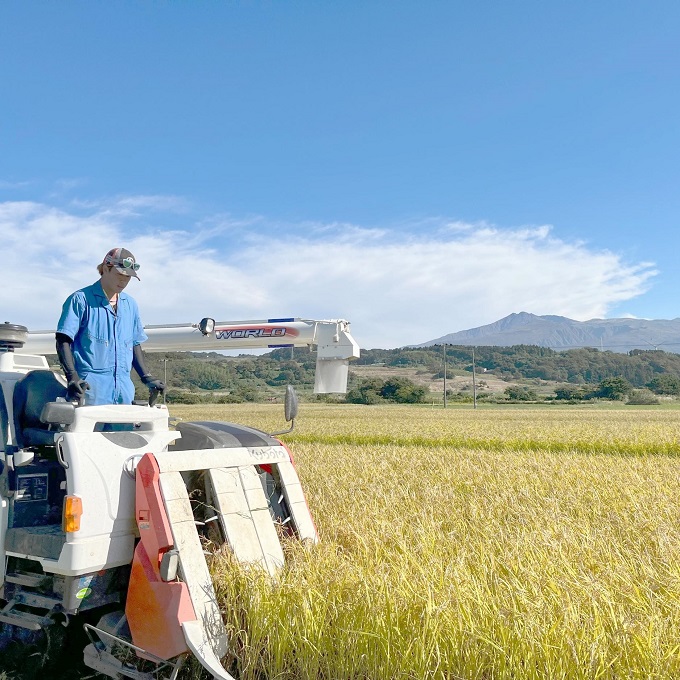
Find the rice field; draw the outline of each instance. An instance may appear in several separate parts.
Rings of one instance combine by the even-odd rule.
[[[288,564],[275,585],[256,571],[237,568],[224,556],[212,565],[225,618],[232,638],[233,672],[245,680],[315,680],[621,678],[678,678],[680,669],[680,410],[632,408],[448,408],[303,404],[295,431],[287,436],[322,541],[316,546],[286,545]],[[173,406],[172,413],[184,419],[232,420],[270,431],[281,428],[282,408],[269,405]]]

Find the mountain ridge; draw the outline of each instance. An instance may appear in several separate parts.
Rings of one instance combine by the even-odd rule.
[[[660,349],[669,352],[680,353],[680,318],[668,320],[662,319],[656,320],[632,318],[597,319],[578,321],[557,315],[537,315],[524,311],[508,315],[490,324],[445,335],[411,347],[424,347],[442,344],[470,346],[478,345],[491,346],[536,345],[558,350],[563,350],[581,347],[590,347],[617,352],[626,353],[635,349],[646,350]]]

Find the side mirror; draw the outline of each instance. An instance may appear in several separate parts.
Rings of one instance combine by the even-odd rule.
[[[286,421],[292,423],[288,429],[276,432],[270,433],[270,436],[277,436],[291,432],[294,428],[294,420],[298,412],[298,398],[294,389],[291,385],[287,385],[284,403],[284,412]]]
[[[288,385],[286,389],[284,404],[284,408],[285,418],[287,422],[291,422],[297,417],[298,411],[298,397],[292,385]]]

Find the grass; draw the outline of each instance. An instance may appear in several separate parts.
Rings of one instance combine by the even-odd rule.
[[[566,452],[620,455],[644,455],[657,454],[674,456],[680,454],[680,409],[636,408],[622,405],[617,408],[541,407],[495,407],[473,410],[468,406],[449,409],[411,406],[374,406],[305,404],[295,430],[284,438],[295,448],[300,444],[323,444],[351,446],[391,445],[405,447],[459,447],[491,451]],[[183,419],[230,420],[272,431],[281,428],[282,410],[278,406],[237,404],[228,406],[174,406],[172,414]]]
[[[674,678],[680,676],[680,539],[678,523],[680,411],[624,408],[618,410],[532,409],[442,409],[305,405],[297,429],[288,437],[322,542],[311,550],[295,543],[287,545],[288,565],[275,586],[255,572],[237,569],[226,558],[212,565],[240,674],[245,679],[319,679],[471,678]],[[256,405],[249,408],[202,409],[197,417],[234,420],[276,430],[278,409]]]

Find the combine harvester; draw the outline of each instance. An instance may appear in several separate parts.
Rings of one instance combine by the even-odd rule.
[[[220,661],[227,653],[227,636],[205,558],[206,541],[228,547],[239,562],[259,565],[274,577],[284,560],[279,536],[283,533],[314,543],[318,536],[288,449],[274,436],[290,431],[298,406],[294,391],[287,388],[285,410],[290,429],[272,434],[228,422],[180,422],[170,430],[168,410],[151,395],[148,404],[80,406],[66,400],[66,384],[62,376],[49,370],[44,354],[55,354],[54,333],[29,333],[23,326],[0,324],[0,431],[0,647],[58,638],[64,627],[83,626],[87,634],[83,655],[85,665],[109,677],[145,680],[174,679],[190,653],[216,678],[230,680]],[[219,323],[207,318],[196,324],[146,327],[145,351],[200,351],[291,346],[317,346],[315,393],[346,392],[349,359],[360,355],[346,321],[311,321],[296,319]]]

